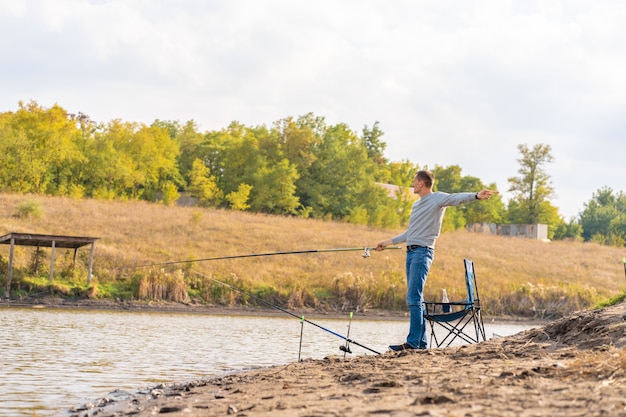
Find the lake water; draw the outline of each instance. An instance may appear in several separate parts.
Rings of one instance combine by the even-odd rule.
[[[116,389],[135,391],[164,382],[185,382],[206,377],[215,377],[238,371],[293,362],[302,359],[320,359],[330,355],[344,356],[339,347],[345,341],[329,332],[290,316],[235,316],[119,311],[93,311],[0,307],[0,416],[65,416],[69,409],[105,396]],[[408,320],[377,320],[355,316],[350,325],[349,338],[377,352],[385,352],[389,344],[403,343],[408,329]],[[510,335],[534,327],[530,325],[486,324],[487,338]],[[348,333],[349,318],[347,314],[345,319],[306,319],[343,336]],[[352,356],[373,353],[351,344]]]

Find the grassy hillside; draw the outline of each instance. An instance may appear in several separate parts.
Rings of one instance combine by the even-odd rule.
[[[38,273],[32,271],[34,248],[17,246],[13,289],[17,295],[45,291],[93,297],[144,298],[234,304],[253,302],[206,277],[214,277],[285,307],[315,307],[321,309],[403,309],[405,292],[404,250],[372,251],[370,259],[363,259],[360,251],[300,254],[178,264],[173,267],[135,267],[141,265],[202,258],[259,253],[371,246],[402,231],[375,229],[348,224],[187,207],[169,207],[143,202],[94,201],[30,195],[0,194],[0,234],[15,232],[100,237],[95,246],[94,277],[91,287],[86,285],[86,261],[88,250],[79,250],[79,266],[72,268],[73,251],[56,250],[54,286],[48,284],[48,259],[41,261]],[[442,288],[446,288],[452,300],[464,299],[463,257],[474,259],[481,298],[487,314],[554,317],[591,306],[605,299],[620,294],[626,287],[622,258],[624,250],[590,243],[537,241],[475,234],[460,231],[442,235],[438,242],[435,260],[426,288],[427,299],[439,300]],[[0,284],[4,289],[9,247],[3,244],[0,248]],[[50,249],[44,249],[44,256],[50,257]]]

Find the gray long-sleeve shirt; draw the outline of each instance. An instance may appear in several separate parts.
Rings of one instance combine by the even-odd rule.
[[[419,245],[434,248],[436,239],[439,237],[443,218],[446,208],[450,206],[456,206],[474,201],[476,201],[476,193],[458,193],[450,194],[442,192],[432,192],[413,203],[409,222],[407,230],[403,233],[392,238],[392,243],[396,244],[404,242],[408,245]]]

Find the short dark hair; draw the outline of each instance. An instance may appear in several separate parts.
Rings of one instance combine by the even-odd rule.
[[[424,182],[425,186],[431,189],[433,185],[435,180],[435,176],[434,175],[431,171],[427,170],[421,170],[416,173],[416,177],[420,180]]]

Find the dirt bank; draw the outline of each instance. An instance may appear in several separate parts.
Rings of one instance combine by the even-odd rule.
[[[350,359],[335,357],[268,368],[211,379],[164,385],[136,393],[117,392],[71,411],[73,416],[225,416],[362,416],[366,415],[411,416],[626,416],[626,303],[605,309],[579,312],[536,329],[470,346],[412,352],[388,353],[377,356],[361,356]]]
[[[0,307],[21,307],[59,309],[96,310],[133,311],[164,313],[206,314],[215,315],[227,315],[284,316],[285,312],[278,309],[266,306],[228,306],[193,303],[182,303],[163,301],[118,300],[102,299],[79,299],[48,296],[43,297],[30,297],[14,300],[0,299]],[[297,317],[304,315],[309,318],[348,318],[349,312],[302,309],[288,310]],[[406,311],[369,310],[354,312],[354,316],[375,319],[399,319],[408,317]],[[529,322],[528,320],[511,318],[502,318],[502,321],[520,321]]]
[[[41,297],[27,297],[20,299],[0,299],[0,307],[18,307],[64,309],[95,310],[129,311],[220,315],[284,316],[285,312],[278,309],[266,306],[228,306],[193,303],[182,303],[163,301],[118,300],[106,299],[80,299],[49,296]],[[408,311],[396,311],[367,309],[353,312],[355,317],[380,320],[391,319],[389,320],[408,319]],[[288,309],[288,311],[299,318],[303,315],[309,318],[335,318],[344,319],[348,317],[350,312],[330,310],[326,311],[312,308]],[[539,325],[545,324],[548,320],[534,319],[523,317],[506,317],[490,317],[491,322],[506,323],[519,323]]]

